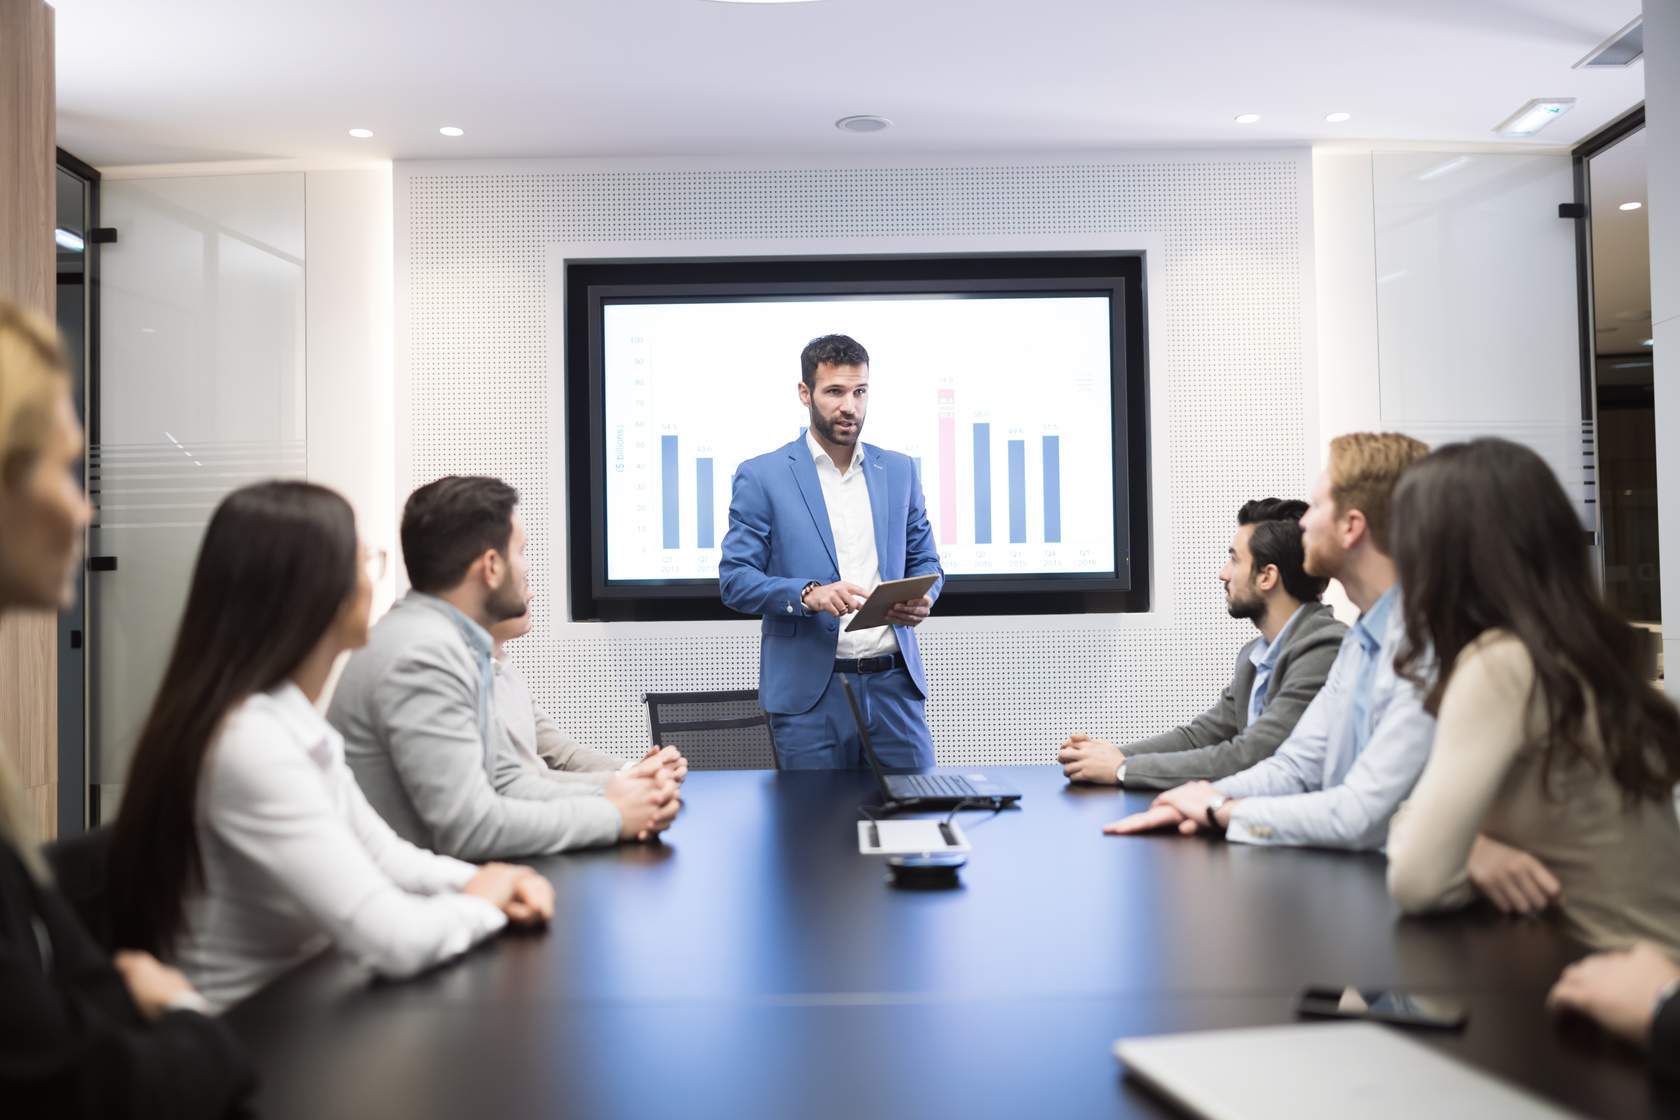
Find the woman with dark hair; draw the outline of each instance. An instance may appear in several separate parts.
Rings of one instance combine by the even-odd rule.
[[[100,950],[52,882],[37,850],[18,785],[0,756],[0,1106],[8,1115],[105,1118],[167,1117],[180,1120],[222,1116],[238,1105],[253,1083],[250,1065],[227,1028],[203,1013],[207,1005],[182,975],[145,952],[120,951],[113,960]],[[0,301],[0,533],[0,613],[55,610],[71,602],[82,537],[91,515],[76,475],[83,443],[59,344],[50,326],[13,306]]]
[[[269,482],[228,494],[212,516],[198,557],[176,643],[135,753],[115,831],[109,879],[113,927],[119,938],[174,960],[217,1009],[241,1000],[295,963],[332,945],[381,976],[405,977],[466,951],[507,924],[542,922],[552,915],[552,887],[530,869],[502,864],[473,865],[425,851],[399,839],[367,803],[345,764],[342,741],[316,707],[339,654],[366,643],[376,557],[361,549],[349,503],[331,490],[303,482]]]
[[[1551,470],[1531,449],[1491,437],[1440,448],[1407,470],[1394,496],[1395,558],[1404,596],[1406,638],[1395,667],[1427,690],[1425,707],[1439,719],[1432,755],[1407,805],[1392,824],[1388,848],[1390,892],[1406,913],[1460,906],[1481,892],[1505,911],[1554,909],[1567,933],[1596,949],[1622,948],[1642,938],[1680,955],[1680,830],[1672,795],[1680,774],[1680,712],[1642,677],[1633,629],[1604,606],[1591,578],[1578,517]]]

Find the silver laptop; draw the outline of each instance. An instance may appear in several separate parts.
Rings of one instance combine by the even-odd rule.
[[[978,773],[961,775],[939,770],[906,774],[888,774],[874,751],[864,716],[849,683],[842,673],[839,679],[853,716],[863,753],[875,775],[885,805],[893,811],[992,806],[998,808],[1017,803],[1021,796],[1019,792]]]
[[[1365,1023],[1295,1025],[1205,1032],[1118,1040],[1113,1051],[1130,1075],[1189,1114],[1209,1120],[1430,1120],[1574,1119],[1576,1115],[1441,1054],[1386,1027]]]

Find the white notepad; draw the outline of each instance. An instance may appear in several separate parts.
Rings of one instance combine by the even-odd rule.
[[[863,820],[858,821],[858,841],[860,853],[871,855],[924,854],[971,851],[970,846],[958,823],[951,821],[949,827],[958,843],[949,845],[940,832],[938,820],[911,819],[907,820],[885,820],[874,822]],[[879,846],[872,845],[870,835],[870,825],[875,824],[879,834]]]

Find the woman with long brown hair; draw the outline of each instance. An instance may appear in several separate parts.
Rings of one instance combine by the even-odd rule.
[[[218,505],[205,532],[172,654],[135,752],[115,831],[109,878],[113,927],[119,936],[176,962],[216,1008],[239,1001],[291,966],[331,945],[384,977],[404,977],[456,956],[511,922],[538,923],[552,914],[552,887],[528,868],[493,863],[480,867],[418,848],[398,838],[364,798],[345,762],[343,741],[317,709],[338,656],[366,644],[374,575],[348,503],[332,490],[305,482],[267,482],[235,490]]]
[[[67,1117],[218,1117],[237,1104],[252,1084],[251,1068],[227,1028],[202,1013],[206,1004],[180,973],[143,952],[119,952],[113,961],[100,950],[53,885],[36,849],[16,782],[0,757],[0,1100],[10,1115]],[[83,445],[60,347],[50,326],[13,306],[0,301],[0,612],[57,609],[69,603],[90,511],[75,472]]]
[[[1465,904],[1481,893],[1506,911],[1551,910],[1569,934],[1596,948],[1620,948],[1642,938],[1680,955],[1680,830],[1672,795],[1680,776],[1680,712],[1643,677],[1633,629],[1606,607],[1592,579],[1578,516],[1551,470],[1531,449],[1490,437],[1442,447],[1407,470],[1393,498],[1395,558],[1404,598],[1406,637],[1396,668],[1427,690],[1425,707],[1439,719],[1430,761],[1389,836],[1389,889],[1404,911],[1415,913]]]

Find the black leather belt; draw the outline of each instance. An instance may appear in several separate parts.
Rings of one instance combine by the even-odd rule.
[[[907,667],[901,651],[895,653],[857,659],[836,659],[834,663],[834,673],[865,674],[881,672]]]

